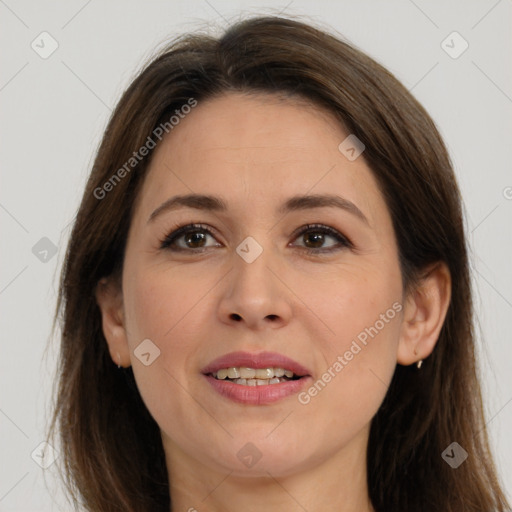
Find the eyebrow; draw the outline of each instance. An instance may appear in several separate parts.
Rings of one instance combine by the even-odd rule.
[[[337,195],[323,194],[295,196],[288,199],[277,211],[280,214],[285,214],[292,211],[298,211],[326,207],[333,207],[341,209],[350,213],[369,226],[371,225],[368,220],[361,210],[352,202]],[[219,197],[209,195],[197,194],[186,194],[172,197],[164,202],[152,212],[148,220],[148,224],[161,214],[182,208],[189,208],[206,211],[219,212],[224,212],[228,210],[228,206],[226,202]]]

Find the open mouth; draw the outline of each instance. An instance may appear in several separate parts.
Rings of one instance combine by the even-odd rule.
[[[256,353],[245,351],[236,351],[224,355],[212,361],[200,370],[213,390],[231,401],[247,405],[267,405],[290,397],[300,392],[312,379],[310,370],[296,361],[280,353],[267,351]]]
[[[245,386],[253,386],[272,385],[300,379],[302,377],[297,375],[292,371],[287,369],[271,367],[263,368],[235,367],[224,368],[208,374],[217,380],[222,380]]]

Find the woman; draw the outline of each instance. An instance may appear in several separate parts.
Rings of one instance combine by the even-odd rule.
[[[218,39],[192,33],[169,44],[136,78],[118,103],[98,151],[69,242],[58,307],[63,321],[59,390],[50,433],[59,427],[66,481],[75,503],[81,502],[86,510],[189,511],[281,510],[392,511],[505,511],[507,506],[490,454],[474,353],[471,292],[460,196],[447,151],[434,124],[423,108],[389,72],[352,46],[299,21],[266,16],[237,23]]]

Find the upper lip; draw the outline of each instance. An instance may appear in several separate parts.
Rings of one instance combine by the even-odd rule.
[[[213,373],[221,369],[237,367],[260,368],[281,368],[292,371],[295,375],[300,376],[310,375],[309,370],[290,358],[281,354],[272,352],[268,352],[252,353],[240,351],[226,354],[218,358],[211,362],[200,371],[204,374]]]

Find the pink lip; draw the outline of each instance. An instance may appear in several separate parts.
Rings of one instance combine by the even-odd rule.
[[[223,396],[236,402],[251,405],[263,405],[272,403],[297,393],[312,380],[309,370],[286,356],[277,353],[267,352],[262,352],[258,354],[253,354],[245,352],[233,352],[216,359],[201,370],[214,390]],[[209,374],[224,368],[231,368],[233,367],[268,368],[268,367],[281,368],[293,371],[300,379],[280,383],[257,386],[248,386],[237,384],[231,381],[223,380],[218,380]]]
[[[232,401],[249,405],[263,405],[272,403],[297,393],[312,381],[312,377],[308,376],[303,377],[297,380],[293,380],[276,384],[271,384],[258,386],[249,386],[237,384],[233,382],[224,380],[218,380],[210,375],[205,375],[205,377],[213,388],[216,391],[223,396],[232,400]]]
[[[277,368],[281,368],[292,371],[295,375],[302,376],[310,375],[310,371],[295,361],[281,354],[270,352],[262,352],[257,354],[240,351],[227,354],[214,360],[201,370],[201,373],[206,374],[212,373],[224,368],[241,367],[247,367],[257,369],[272,367]]]

